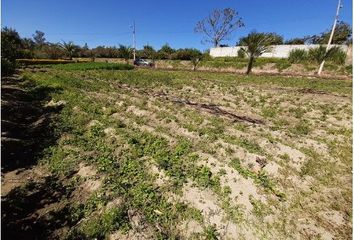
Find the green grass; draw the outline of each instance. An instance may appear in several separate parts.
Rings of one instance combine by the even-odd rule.
[[[75,70],[130,70],[134,69],[134,66],[128,64],[114,63],[108,63],[94,62],[90,62],[88,63],[76,63],[62,64],[54,65],[51,67],[55,69],[66,70],[70,70],[68,71]]]
[[[199,152],[212,154],[222,164],[229,165],[242,177],[251,180],[269,202],[263,203],[255,199],[249,200],[253,207],[251,214],[261,218],[271,213],[269,205],[276,208],[282,206],[281,201],[291,201],[295,191],[288,191],[287,176],[282,175],[292,161],[292,155],[271,152],[278,142],[285,141],[295,145],[311,137],[315,127],[322,129],[321,125],[315,125],[313,120],[303,118],[310,108],[301,101],[301,88],[323,91],[329,94],[340,94],[346,99],[352,95],[352,80],[331,80],[273,76],[244,76],[227,73],[216,73],[136,69],[132,71],[113,71],[92,65],[69,64],[61,66],[54,66],[45,72],[24,72],[24,85],[34,99],[47,91],[51,92],[50,97],[56,101],[64,99],[67,103],[54,121],[53,126],[58,136],[70,136],[46,149],[40,162],[48,167],[53,174],[69,178],[81,162],[93,166],[103,178],[102,189],[92,195],[83,203],[72,203],[68,211],[73,227],[69,235],[72,239],[85,238],[104,238],[114,231],[126,231],[132,229],[127,210],[133,210],[143,217],[143,224],[151,228],[157,239],[176,239],[180,237],[178,227],[182,222],[193,219],[202,225],[203,232],[198,236],[202,239],[220,239],[219,230],[208,222],[202,212],[183,201],[170,201],[170,195],[181,196],[186,183],[191,180],[197,188],[213,191],[226,217],[235,223],[249,224],[243,216],[242,208],[236,205],[237,199],[231,199],[232,189],[223,181],[226,177],[233,181],[233,176],[229,176],[223,167],[215,174],[212,164],[207,167]],[[338,186],[341,180],[334,177],[342,171],[341,165],[336,168],[321,154],[307,149],[300,149],[308,157],[298,172],[290,172],[301,177],[312,176],[322,183]],[[185,105],[171,102],[151,95],[162,92],[178,99],[188,99],[194,102],[216,104],[230,109],[237,114],[256,116],[267,121],[264,125],[250,124],[246,122],[238,122]],[[271,162],[275,159],[282,161],[278,175],[269,174],[265,169],[257,171],[243,165],[237,155],[239,151],[247,155],[259,155]],[[340,161],[346,165],[345,173],[350,174],[351,150],[346,143],[333,141],[328,143],[330,156],[340,156]],[[327,105],[315,102],[315,106],[325,115],[332,116],[337,114],[337,101],[327,101]],[[349,142],[352,132],[346,128],[325,128],[327,134],[344,137]],[[150,165],[156,166],[166,177],[162,186],[156,184],[157,175],[150,171]],[[132,105],[149,113],[143,116],[137,116],[125,110]],[[122,199],[122,204],[112,209],[105,209],[106,204],[116,198]],[[255,222],[251,225],[262,231],[272,231],[270,226],[266,227],[262,222]],[[195,138],[185,136],[170,124],[189,130]],[[73,178],[69,188],[75,188],[85,180]],[[347,115],[351,114],[351,104],[342,105],[341,110]],[[350,199],[341,201],[340,209],[348,211]],[[104,131],[109,127],[115,130],[114,136],[108,136]],[[154,131],[143,131],[140,126],[150,126]],[[284,213],[280,220],[285,222],[291,219]],[[309,209],[305,205],[305,210],[295,209],[298,215]],[[224,141],[232,147],[226,147],[217,141]],[[289,103],[290,107],[280,107],[282,102]],[[92,120],[99,121],[96,125],[89,127]],[[193,89],[187,92],[182,88],[187,86]],[[232,59],[223,59],[228,63],[233,64]],[[263,94],[268,89],[273,93]],[[273,136],[275,130],[281,133]],[[259,60],[264,64],[269,60]],[[289,231],[285,229],[279,236]],[[316,101],[322,101],[319,96]]]

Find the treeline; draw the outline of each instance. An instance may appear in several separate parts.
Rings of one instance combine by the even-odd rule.
[[[10,28],[4,27],[2,30],[2,55],[7,56],[11,59],[21,58],[56,59],[71,59],[75,57],[92,58],[123,58],[127,59],[132,58],[133,53],[133,49],[127,46],[121,45],[117,46],[99,46],[90,49],[86,43],[83,47],[72,42],[51,43],[46,41],[44,32],[36,31],[32,38],[21,38],[17,31]],[[155,59],[169,59],[190,60],[196,56],[200,56],[203,54],[198,50],[193,48],[175,49],[171,48],[168,44],[164,44],[159,50],[155,50],[152,46],[146,45],[140,50],[136,50],[136,57]]]
[[[15,59],[33,59],[61,59],[84,58],[122,58],[127,60],[133,58],[133,49],[128,46],[121,45],[117,46],[98,46],[94,48],[89,48],[87,44],[83,46],[78,45],[71,41],[58,43],[51,43],[46,40],[44,32],[36,31],[31,38],[22,38],[17,31],[11,28],[5,27],[1,31],[1,43],[2,41],[1,52],[2,66],[3,74],[12,73],[15,67]],[[146,58],[154,60],[159,59],[184,60],[192,60],[209,56],[208,53],[201,54],[203,53],[197,49],[193,48],[173,49],[168,44],[164,44],[159,50],[155,50],[152,46],[146,45],[140,50],[136,50],[136,57],[141,58]]]
[[[312,44],[327,44],[330,36],[331,31],[326,31],[316,35],[310,35],[302,37],[294,38],[286,40],[280,35],[275,33],[271,33],[273,40],[273,45],[300,45],[307,44],[305,45]],[[348,45],[351,44],[352,40],[352,30],[350,25],[342,21],[337,24],[333,38],[331,43],[334,44],[344,44]],[[226,47],[229,45],[223,44],[225,45],[221,44],[220,47]],[[236,45],[240,47],[240,42],[237,42]]]

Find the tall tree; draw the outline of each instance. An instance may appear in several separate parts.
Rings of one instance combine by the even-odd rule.
[[[350,25],[349,24],[342,21],[339,21],[335,29],[332,41],[333,44],[344,44],[349,42],[350,40],[351,42],[352,33],[352,29]],[[330,36],[331,30],[329,30],[321,34],[320,41],[319,43],[324,44],[328,43],[329,38]]]
[[[143,45],[143,50],[141,52],[141,56],[142,58],[146,58],[150,59],[154,61],[156,58],[156,53],[155,49],[151,46],[149,45],[145,45],[144,47]]]
[[[195,27],[194,31],[197,33],[201,33],[205,35],[204,42],[212,43],[215,48],[220,45],[221,41],[227,40],[230,36],[236,29],[245,26],[238,14],[234,9],[226,8],[222,10],[217,9],[210,13],[208,17],[198,22]]]
[[[122,45],[119,45],[118,52],[119,50],[119,56],[125,59],[126,63],[128,63],[130,58],[132,57],[132,48]]]
[[[274,34],[272,33],[264,33],[252,32],[245,37],[240,38],[239,45],[245,47],[241,48],[248,56],[249,60],[246,73],[247,74],[251,73],[253,65],[253,64],[257,58],[263,54],[263,53],[271,51],[272,48],[271,45],[275,44],[278,40]]]
[[[67,42],[64,41],[58,45],[63,49],[64,50],[71,61],[72,58],[78,50],[78,46],[76,45],[71,41]]]
[[[46,40],[45,36],[44,38],[45,33],[41,31],[37,30],[36,29],[35,34],[32,35],[34,40],[37,45],[41,46],[45,44]]]
[[[159,59],[171,59],[172,55],[176,50],[172,48],[166,43],[167,44],[165,44],[158,50],[157,54]]]

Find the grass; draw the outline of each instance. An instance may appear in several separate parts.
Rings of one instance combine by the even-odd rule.
[[[53,65],[52,68],[62,70],[66,70],[70,71],[75,70],[104,70],[102,69],[109,70],[130,70],[134,69],[134,66],[128,64],[112,63],[91,62],[90,62],[86,63],[71,63],[65,64]]]
[[[264,76],[243,76],[226,73],[213,73],[182,71],[168,71],[141,69],[129,70],[127,65],[112,64],[80,63],[53,66],[45,72],[24,72],[24,85],[34,98],[40,95],[43,89],[50,89],[53,101],[65,100],[66,104],[53,123],[60,140],[44,152],[39,162],[54,174],[70,180],[70,189],[78,189],[85,180],[72,177],[79,168],[81,162],[94,167],[98,172],[96,178],[102,182],[100,189],[92,193],[85,199],[76,200],[68,199],[68,212],[71,230],[63,238],[93,238],[102,239],[117,231],[124,233],[134,230],[132,215],[158,239],[188,238],[180,227],[185,221],[196,220],[200,226],[201,232],[192,234],[196,239],[219,239],[222,233],[221,228],[226,222],[213,224],[214,219],[204,213],[208,211],[186,200],[183,195],[189,181],[203,193],[210,191],[220,209],[217,216],[241,228],[245,225],[258,237],[287,236],[292,233],[300,238],[305,236],[285,224],[300,215],[312,221],[307,212],[331,211],[332,207],[344,212],[351,212],[351,201],[350,194],[351,156],[350,140],[352,131],[339,123],[330,128],[322,117],[305,119],[306,114],[313,109],[321,111],[328,119],[339,114],[350,119],[351,109],[352,82],[348,80],[338,80],[310,79],[298,77]],[[200,103],[212,103],[239,115],[265,120],[265,124],[253,124],[246,122],[236,122],[229,118],[168,100],[166,96],[173,100],[184,99]],[[250,197],[231,186],[233,181],[237,182],[240,178],[249,180],[258,193]],[[307,189],[290,181],[312,177],[320,190],[307,193],[306,198],[301,193]],[[266,159],[267,164],[255,171],[246,162],[259,157]],[[320,227],[340,236],[348,236],[350,229],[334,230],[318,220]],[[327,153],[305,145],[308,139],[327,145]],[[306,156],[297,168],[293,165],[296,160],[291,150],[298,149]],[[334,192],[329,198],[325,198],[327,186],[340,189],[343,193]],[[304,89],[318,90],[326,94],[312,95],[298,91]],[[203,158],[201,153],[207,153],[217,160],[212,164]],[[271,227],[262,220],[268,215],[275,220]],[[109,208],[107,204],[117,198],[121,200],[119,205]],[[246,210],[239,198],[248,200],[251,209]],[[281,152],[279,144],[287,145],[291,152]],[[146,113],[141,116],[133,111],[126,111],[133,108]],[[218,59],[217,61],[233,64],[232,59]],[[288,206],[281,215],[273,209],[283,209]],[[229,174],[225,167],[231,168],[236,174]],[[151,170],[151,166],[156,166],[158,173]],[[265,64],[269,61],[260,60],[259,64]],[[278,167],[277,171],[272,170],[272,166]],[[334,161],[342,163],[335,166]],[[111,71],[113,67],[120,71]],[[304,202],[301,207],[297,202]]]

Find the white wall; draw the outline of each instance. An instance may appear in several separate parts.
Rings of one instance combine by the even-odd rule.
[[[302,49],[309,50],[309,49],[318,47],[321,45],[314,44],[312,45],[273,45],[272,47],[272,51],[267,53],[262,54],[261,57],[269,57],[286,58],[288,57],[291,50],[296,49]],[[210,56],[215,57],[236,57],[238,51],[241,47],[239,46],[235,46],[237,47],[223,47],[211,48],[210,51]],[[341,47],[344,52],[347,52],[349,46],[345,45],[334,45]]]

